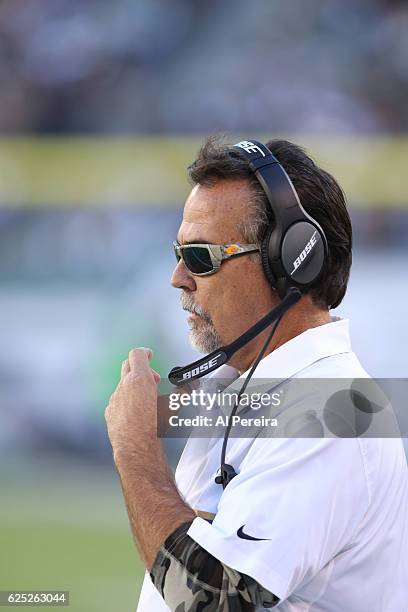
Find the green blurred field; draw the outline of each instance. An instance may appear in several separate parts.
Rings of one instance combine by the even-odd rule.
[[[0,516],[0,590],[70,590],[70,605],[67,609],[73,612],[110,612],[135,610],[144,571],[132,540],[118,480],[113,470],[59,460],[54,462],[21,460],[16,463],[2,465],[0,479],[1,493]],[[14,610],[11,605],[3,610]],[[40,609],[52,609],[48,605]]]

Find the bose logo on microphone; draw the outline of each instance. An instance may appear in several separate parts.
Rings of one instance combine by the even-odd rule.
[[[294,261],[293,264],[294,268],[290,274],[293,275],[294,273],[299,267],[306,257],[311,251],[315,245],[317,241],[316,234],[317,234],[317,230],[316,230],[299,255]]]
[[[183,380],[189,379],[210,369],[217,364],[217,362],[218,358],[223,354],[221,353],[220,353],[208,361],[201,364],[195,368],[183,374]]]

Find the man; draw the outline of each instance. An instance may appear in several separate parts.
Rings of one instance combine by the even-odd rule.
[[[189,439],[173,481],[156,430],[158,374],[149,367],[150,349],[133,349],[122,366],[121,380],[106,410],[108,430],[135,541],[147,569],[138,611],[261,610],[332,612],[403,612],[408,608],[407,572],[408,503],[407,468],[401,440],[374,438],[235,438],[228,441],[227,458],[238,473],[224,489],[216,483],[222,440]],[[330,318],[329,309],[338,305],[345,294],[351,262],[351,227],[342,191],[334,179],[311,160],[303,150],[288,141],[272,141],[266,144],[290,177],[303,206],[327,237],[328,252],[321,274],[296,305],[284,315],[255,373],[265,378],[351,378],[368,377],[350,346],[347,320]],[[206,142],[189,172],[194,186],[186,202],[177,245],[202,244],[259,247],[275,223],[264,191],[245,158],[236,149],[212,138]],[[227,258],[209,274],[200,275],[182,251],[172,277],[172,285],[181,290],[182,307],[189,312],[190,340],[199,351],[207,353],[229,344],[281,302],[281,294],[267,277],[259,254],[249,247],[238,256]],[[269,335],[268,328],[238,351],[218,373],[225,379],[245,378]]]

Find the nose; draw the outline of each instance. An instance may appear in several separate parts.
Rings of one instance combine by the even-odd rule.
[[[171,284],[174,288],[185,289],[191,291],[195,291],[197,287],[193,276],[189,272],[184,263],[182,259],[180,259],[177,264],[173,272],[171,279]]]

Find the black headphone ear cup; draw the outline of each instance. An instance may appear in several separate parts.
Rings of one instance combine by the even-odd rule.
[[[320,276],[324,266],[326,254],[326,239],[322,230],[316,223],[312,223],[308,220],[300,220],[289,227],[284,234],[281,245],[280,258],[284,274],[290,281],[299,286],[307,288],[311,287]]]
[[[262,240],[261,245],[261,255],[262,267],[265,275],[267,279],[270,283],[273,288],[276,289],[276,279],[271,269],[269,261],[269,245],[271,236],[274,229],[273,227],[267,229]]]
[[[263,271],[272,288],[276,291],[281,299],[283,299],[287,292],[287,282],[286,277],[279,278],[275,276],[270,263],[271,241],[276,240],[277,236],[273,236],[276,227],[268,227],[265,233],[261,245],[261,256]]]

